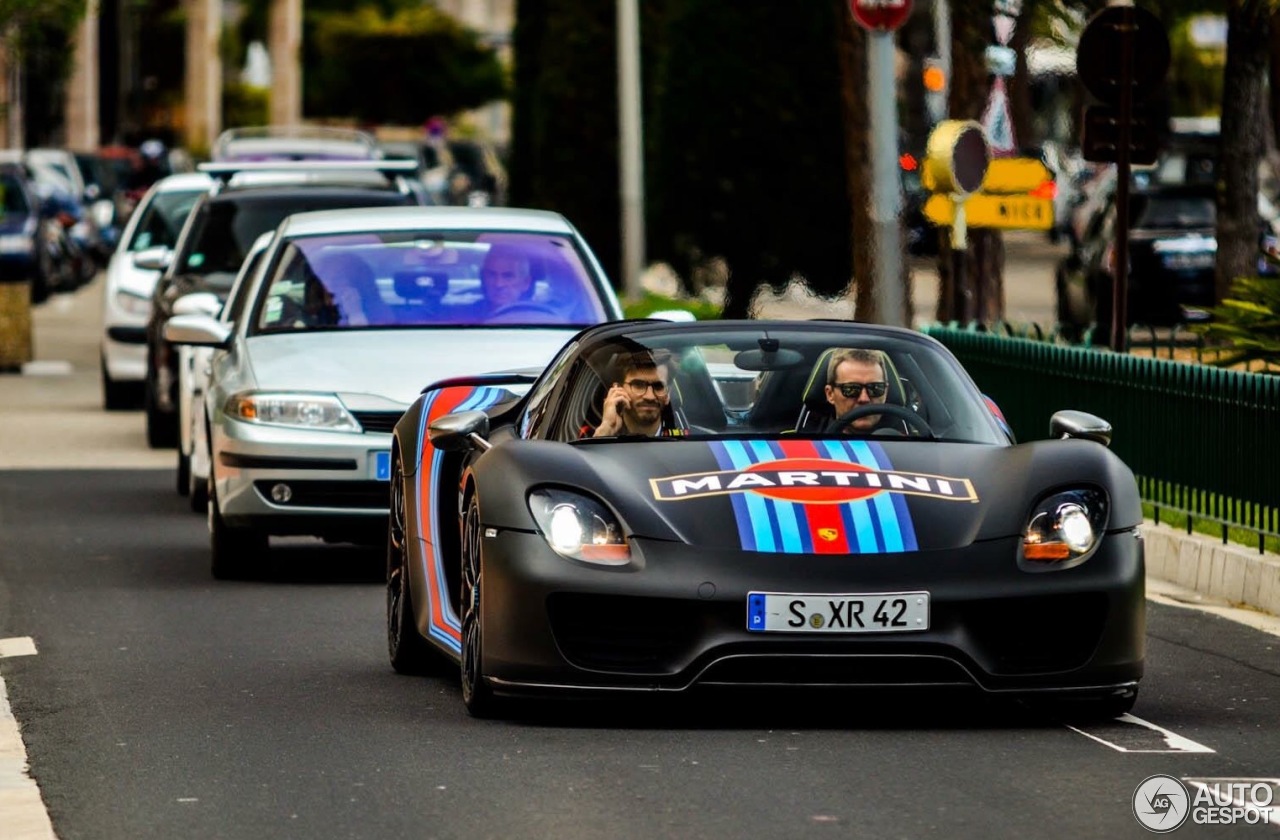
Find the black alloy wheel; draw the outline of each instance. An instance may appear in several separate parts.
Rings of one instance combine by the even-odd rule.
[[[432,651],[417,629],[407,564],[407,531],[405,526],[404,477],[402,461],[397,451],[394,455],[390,489],[390,514],[388,518],[386,578],[387,634],[390,662],[395,671],[404,674],[422,674],[430,671],[432,665],[443,660]]]
[[[468,500],[462,528],[462,579],[461,583],[462,643],[460,675],[463,702],[468,712],[475,717],[492,717],[498,710],[498,701],[483,676],[483,627],[481,603],[483,574],[482,569],[481,530],[478,494],[473,493]]]

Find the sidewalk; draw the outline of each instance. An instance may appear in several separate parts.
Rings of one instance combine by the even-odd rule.
[[[140,411],[107,412],[103,409],[100,382],[100,344],[102,333],[102,274],[76,293],[55,295],[33,310],[34,361],[24,366],[22,374],[0,374],[0,469],[172,468],[177,457],[172,450],[150,450],[146,443],[143,417]]]

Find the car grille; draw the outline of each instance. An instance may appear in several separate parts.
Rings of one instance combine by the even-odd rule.
[[[973,680],[959,663],[941,656],[921,655],[745,655],[725,658],[710,665],[698,678],[699,684],[706,685],[865,686],[973,686]]]
[[[699,639],[708,609],[715,605],[670,599],[638,598],[560,593],[548,597],[549,620],[558,646],[566,658],[576,666],[596,670],[632,673],[671,673],[690,645]],[[741,605],[727,605],[739,613],[743,612]]]
[[[265,479],[254,481],[254,486],[264,499],[272,500],[272,488],[278,484],[286,484],[292,493],[289,502],[271,502],[286,508],[321,507],[389,511],[389,483],[381,481],[331,481]]]
[[[391,433],[399,420],[404,414],[400,411],[385,412],[365,411],[350,412],[360,425],[365,433]]]
[[[1101,593],[1072,594],[970,602],[964,606],[964,622],[978,646],[991,658],[991,670],[997,674],[1026,674],[1068,671],[1085,665],[1099,644],[1107,614],[1107,598]]]

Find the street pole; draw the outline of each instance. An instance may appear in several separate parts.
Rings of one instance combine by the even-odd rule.
[[[620,137],[620,188],[622,227],[622,260],[624,296],[632,301],[642,295],[641,278],[645,262],[645,235],[643,178],[641,89],[638,0],[617,0],[619,133]]]
[[[898,124],[895,95],[895,53],[892,32],[880,30],[868,32],[868,95],[871,143],[870,153],[872,173],[871,206],[873,263],[876,268],[875,301],[879,323],[896,326],[907,326],[904,308],[899,218],[901,207],[901,196],[897,158]]]

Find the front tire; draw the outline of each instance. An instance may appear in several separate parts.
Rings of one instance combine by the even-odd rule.
[[[186,496],[190,495],[191,489],[191,464],[189,455],[183,452],[179,448],[177,456],[176,475],[176,479],[175,483],[177,492],[181,496]]]
[[[212,477],[210,477],[208,517],[211,551],[211,572],[214,579],[224,580],[242,578],[248,569],[263,558],[269,547],[267,535],[257,529],[245,528],[234,528],[228,525],[222,517]]]
[[[463,702],[468,712],[474,717],[493,717],[498,713],[500,705],[491,688],[484,680],[483,661],[482,581],[483,577],[480,514],[477,494],[473,493],[469,499],[464,517],[462,532],[462,574],[461,579],[462,643],[460,675]]]
[[[150,448],[157,449],[176,447],[178,434],[177,422],[174,416],[159,409],[155,393],[156,384],[153,379],[148,379],[145,388],[145,397],[144,404],[147,440]]]
[[[386,580],[387,629],[388,651],[393,670],[402,674],[423,674],[433,670],[432,666],[440,662],[440,657],[434,653],[417,629],[407,562],[408,558],[404,508],[403,467],[398,452],[393,461],[390,491],[390,514],[388,519]]]

